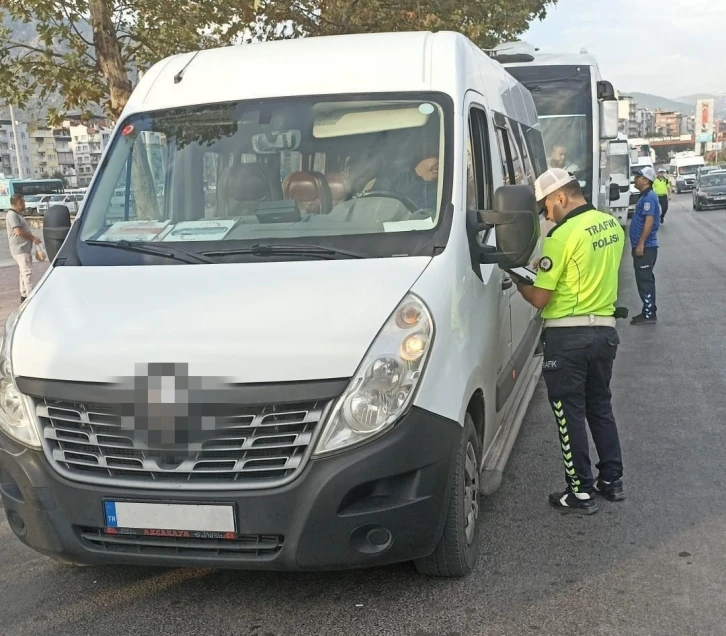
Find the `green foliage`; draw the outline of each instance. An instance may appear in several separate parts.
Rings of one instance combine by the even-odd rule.
[[[85,111],[94,104],[102,106],[110,116],[118,117],[129,96],[136,75],[164,57],[179,53],[255,40],[383,31],[454,30],[463,33],[484,48],[515,38],[526,30],[532,20],[544,17],[547,8],[555,4],[552,0],[168,0],[0,0],[0,98],[25,108],[29,103],[61,95],[63,109],[50,111],[50,124],[57,123],[62,117],[62,110]],[[32,25],[36,37],[14,41],[8,20]]]

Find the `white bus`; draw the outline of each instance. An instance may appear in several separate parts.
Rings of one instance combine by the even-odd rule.
[[[550,167],[561,167],[573,173],[579,180],[587,199],[597,208],[607,212],[611,211],[611,180],[608,171],[609,141],[618,138],[618,104],[612,84],[602,80],[596,60],[587,54],[571,55],[540,54],[529,44],[522,42],[501,44],[490,54],[498,61],[520,82],[530,90],[536,105]],[[612,194],[617,202],[621,195],[613,189]]]

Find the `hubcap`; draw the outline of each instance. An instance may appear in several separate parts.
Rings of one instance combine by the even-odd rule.
[[[476,455],[473,445],[467,442],[464,481],[464,505],[465,527],[467,545],[471,545],[474,539],[479,513],[479,468],[477,464]]]

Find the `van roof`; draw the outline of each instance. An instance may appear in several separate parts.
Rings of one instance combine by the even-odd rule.
[[[318,37],[240,45],[172,56],[157,63],[142,78],[126,106],[123,117],[134,113],[209,103],[306,95],[331,95],[433,91],[456,95],[474,83],[479,86],[490,106],[530,125],[537,125],[536,113],[530,94],[496,62],[492,60],[463,35],[451,32],[407,32]],[[183,69],[183,79],[175,83],[175,78]]]

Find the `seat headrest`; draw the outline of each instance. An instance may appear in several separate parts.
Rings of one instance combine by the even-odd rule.
[[[284,198],[295,200],[301,211],[310,214],[325,214],[331,211],[331,200],[330,189],[323,175],[304,172],[293,172],[285,177],[282,185]]]
[[[351,179],[345,173],[339,172],[331,172],[326,175],[331,192],[333,204],[334,206],[347,199],[351,193],[352,189]]]
[[[270,198],[270,186],[268,178],[263,169],[259,166],[253,163],[247,164],[239,164],[230,168],[229,179],[229,198],[238,201],[261,201]]]

